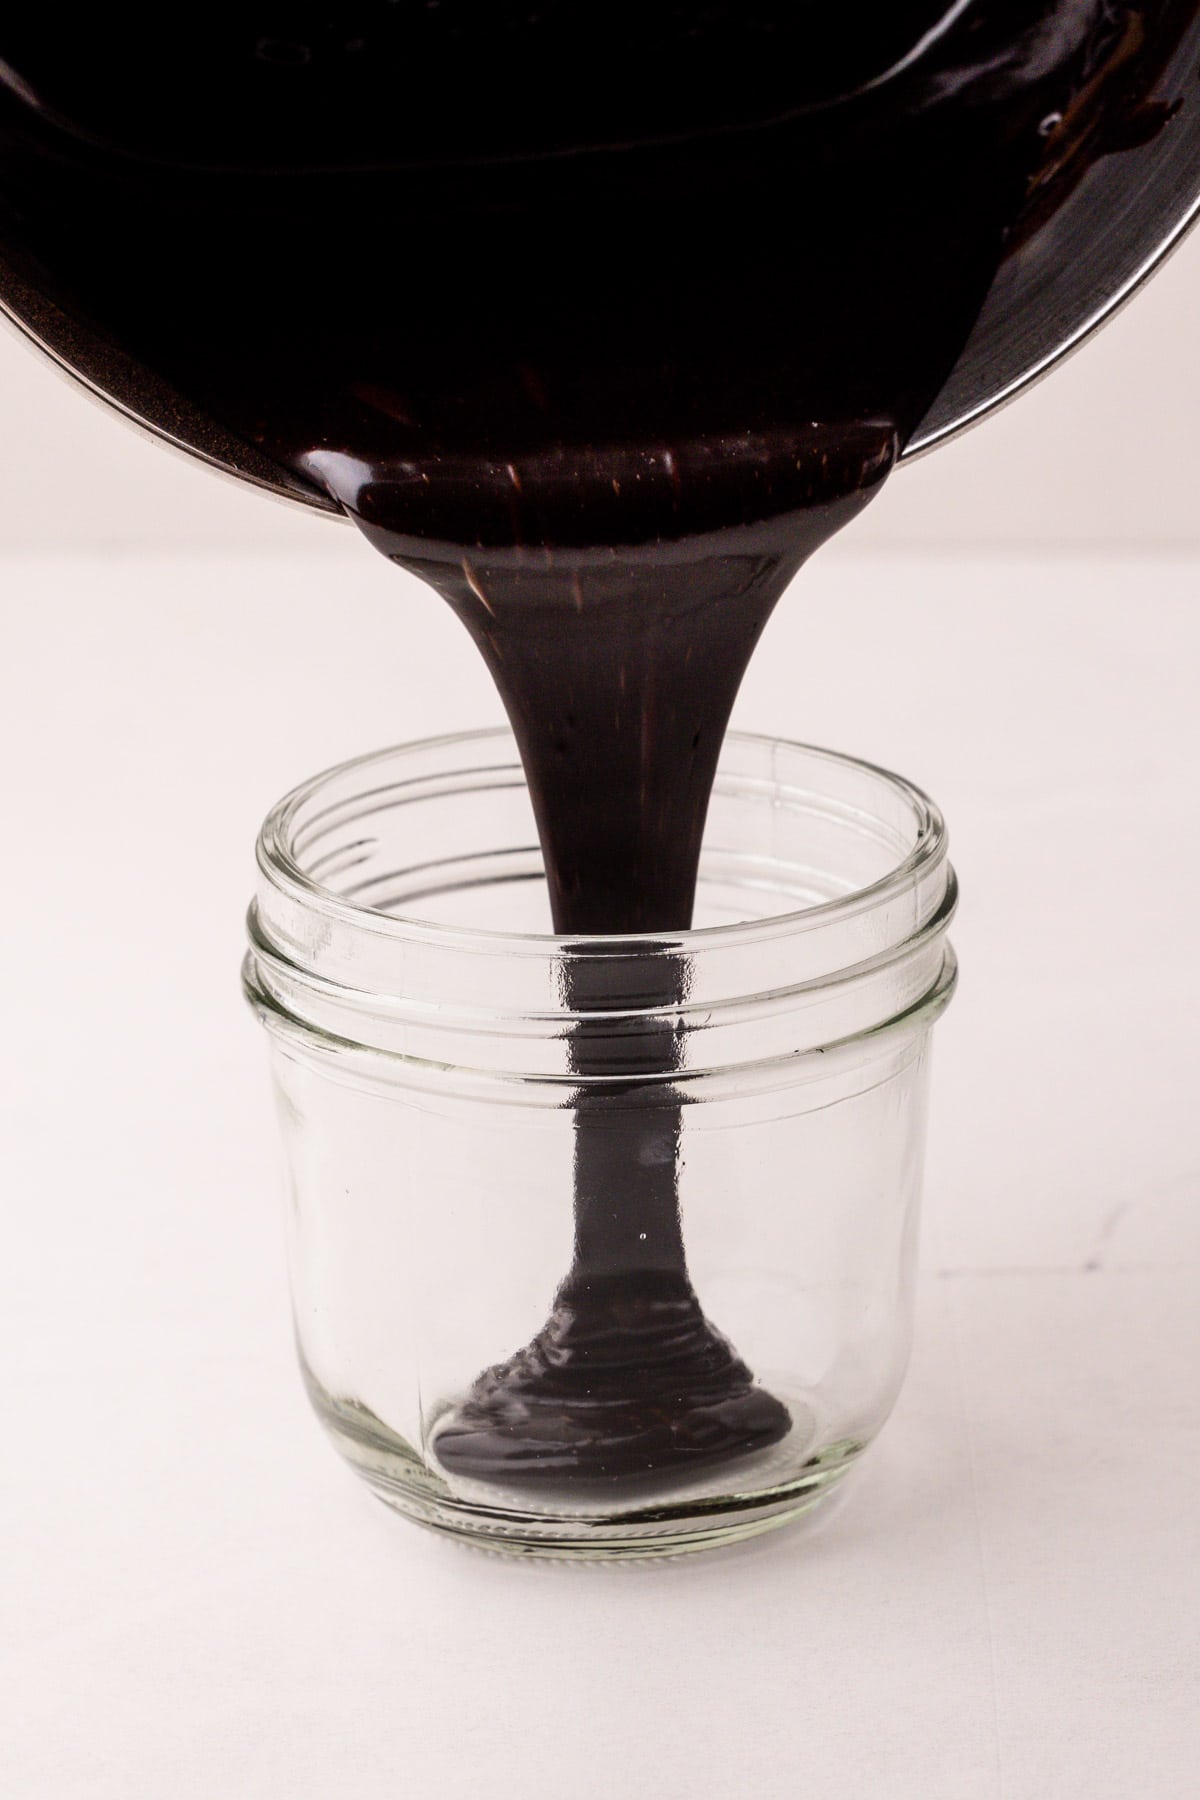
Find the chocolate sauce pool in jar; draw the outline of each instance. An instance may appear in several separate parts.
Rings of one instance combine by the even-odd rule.
[[[205,12],[202,41],[167,21],[151,43],[111,22],[78,25],[70,56],[44,22],[0,28],[7,87],[0,113],[4,253],[44,292],[105,332],[139,365],[340,504],[378,549],[443,594],[487,661],[515,731],[537,818],[555,931],[580,939],[571,967],[577,1106],[574,1259],[541,1330],[448,1410],[433,1453],[451,1477],[613,1485],[744,1456],[786,1436],[792,1422],[705,1315],[687,1274],[679,1181],[681,1106],[672,1098],[636,1105],[587,1078],[671,1070],[686,969],[668,954],[651,995],[636,940],[689,928],[709,792],[732,701],[772,607],[805,560],[873,496],[958,358],[1056,131],[1138,53],[1143,19],[1178,7],[1121,8],[1100,0],[895,0],[887,9],[778,4],[510,6],[442,0],[439,6],[243,7]],[[626,1034],[608,1018],[625,1004],[658,1008],[662,1027]]]

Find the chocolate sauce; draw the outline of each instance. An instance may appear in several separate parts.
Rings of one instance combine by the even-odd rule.
[[[181,394],[342,506],[384,554],[425,578],[453,606],[489,665],[515,730],[536,811],[555,929],[580,939],[569,963],[576,1071],[575,1258],[543,1330],[446,1414],[434,1443],[442,1467],[459,1476],[614,1482],[746,1455],[785,1436],[790,1418],[705,1317],[687,1274],[680,1210],[681,1098],[637,1079],[677,1064],[670,1013],[687,988],[684,959],[662,956],[660,987],[647,996],[635,937],[689,927],[707,801],[732,700],[773,606],[804,560],[873,496],[954,364],[1059,130],[1176,8],[1095,0],[901,0],[870,10],[809,4],[606,5],[594,30],[576,7],[445,0],[440,5],[216,9],[198,47],[185,35],[124,44],[110,19],[70,58],[44,25],[4,26],[9,95],[0,113],[1,221],[8,262]],[[635,1000],[666,1014],[654,1027],[619,1020]]]

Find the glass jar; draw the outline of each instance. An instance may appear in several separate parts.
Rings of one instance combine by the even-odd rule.
[[[889,1416],[908,1360],[931,1031],[955,985],[955,960],[946,935],[957,892],[939,811],[908,782],[858,761],[795,744],[730,733],[708,811],[694,930],[638,939],[553,937],[529,798],[512,736],[494,729],[390,749],[321,774],[278,804],[260,834],[245,991],[268,1031],[289,1175],[287,1231],[297,1345],[309,1395],[333,1442],[381,1498],[424,1525],[510,1551],[583,1556],[659,1554],[720,1543],[797,1518],[840,1481]]]

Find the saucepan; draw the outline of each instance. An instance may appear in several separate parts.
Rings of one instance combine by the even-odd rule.
[[[1107,35],[1101,75],[1080,97],[1075,117],[1052,116],[1045,121],[1046,153],[983,309],[954,368],[907,447],[904,460],[915,458],[987,416],[1045,375],[1118,311],[1183,238],[1200,208],[1200,11],[1195,0],[1166,0],[1157,7],[1119,6],[1098,0],[1094,10]],[[290,501],[339,516],[328,495],[276,465],[124,352],[116,342],[45,294],[21,257],[7,254],[0,233],[0,312],[74,381],[159,440],[217,469]],[[20,98],[22,79],[0,42],[0,81]],[[946,17],[961,13],[971,0],[956,0]]]

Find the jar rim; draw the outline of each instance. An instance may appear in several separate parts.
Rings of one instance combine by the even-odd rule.
[[[725,742],[797,754],[836,768],[850,769],[874,778],[911,807],[917,830],[911,849],[887,873],[840,896],[760,918],[676,931],[597,934],[505,931],[438,923],[402,912],[386,911],[350,901],[305,870],[292,846],[306,804],[334,782],[400,756],[435,752],[472,744],[515,745],[510,728],[496,726],[436,735],[368,752],[330,767],[293,788],[269,811],[255,844],[257,864],[264,878],[287,898],[334,925],[369,931],[397,943],[406,942],[457,952],[474,952],[504,958],[566,954],[585,944],[592,956],[628,957],[634,947],[640,957],[756,945],[829,927],[885,904],[947,858],[948,836],[941,809],[915,783],[865,759],[773,735],[730,730]]]

